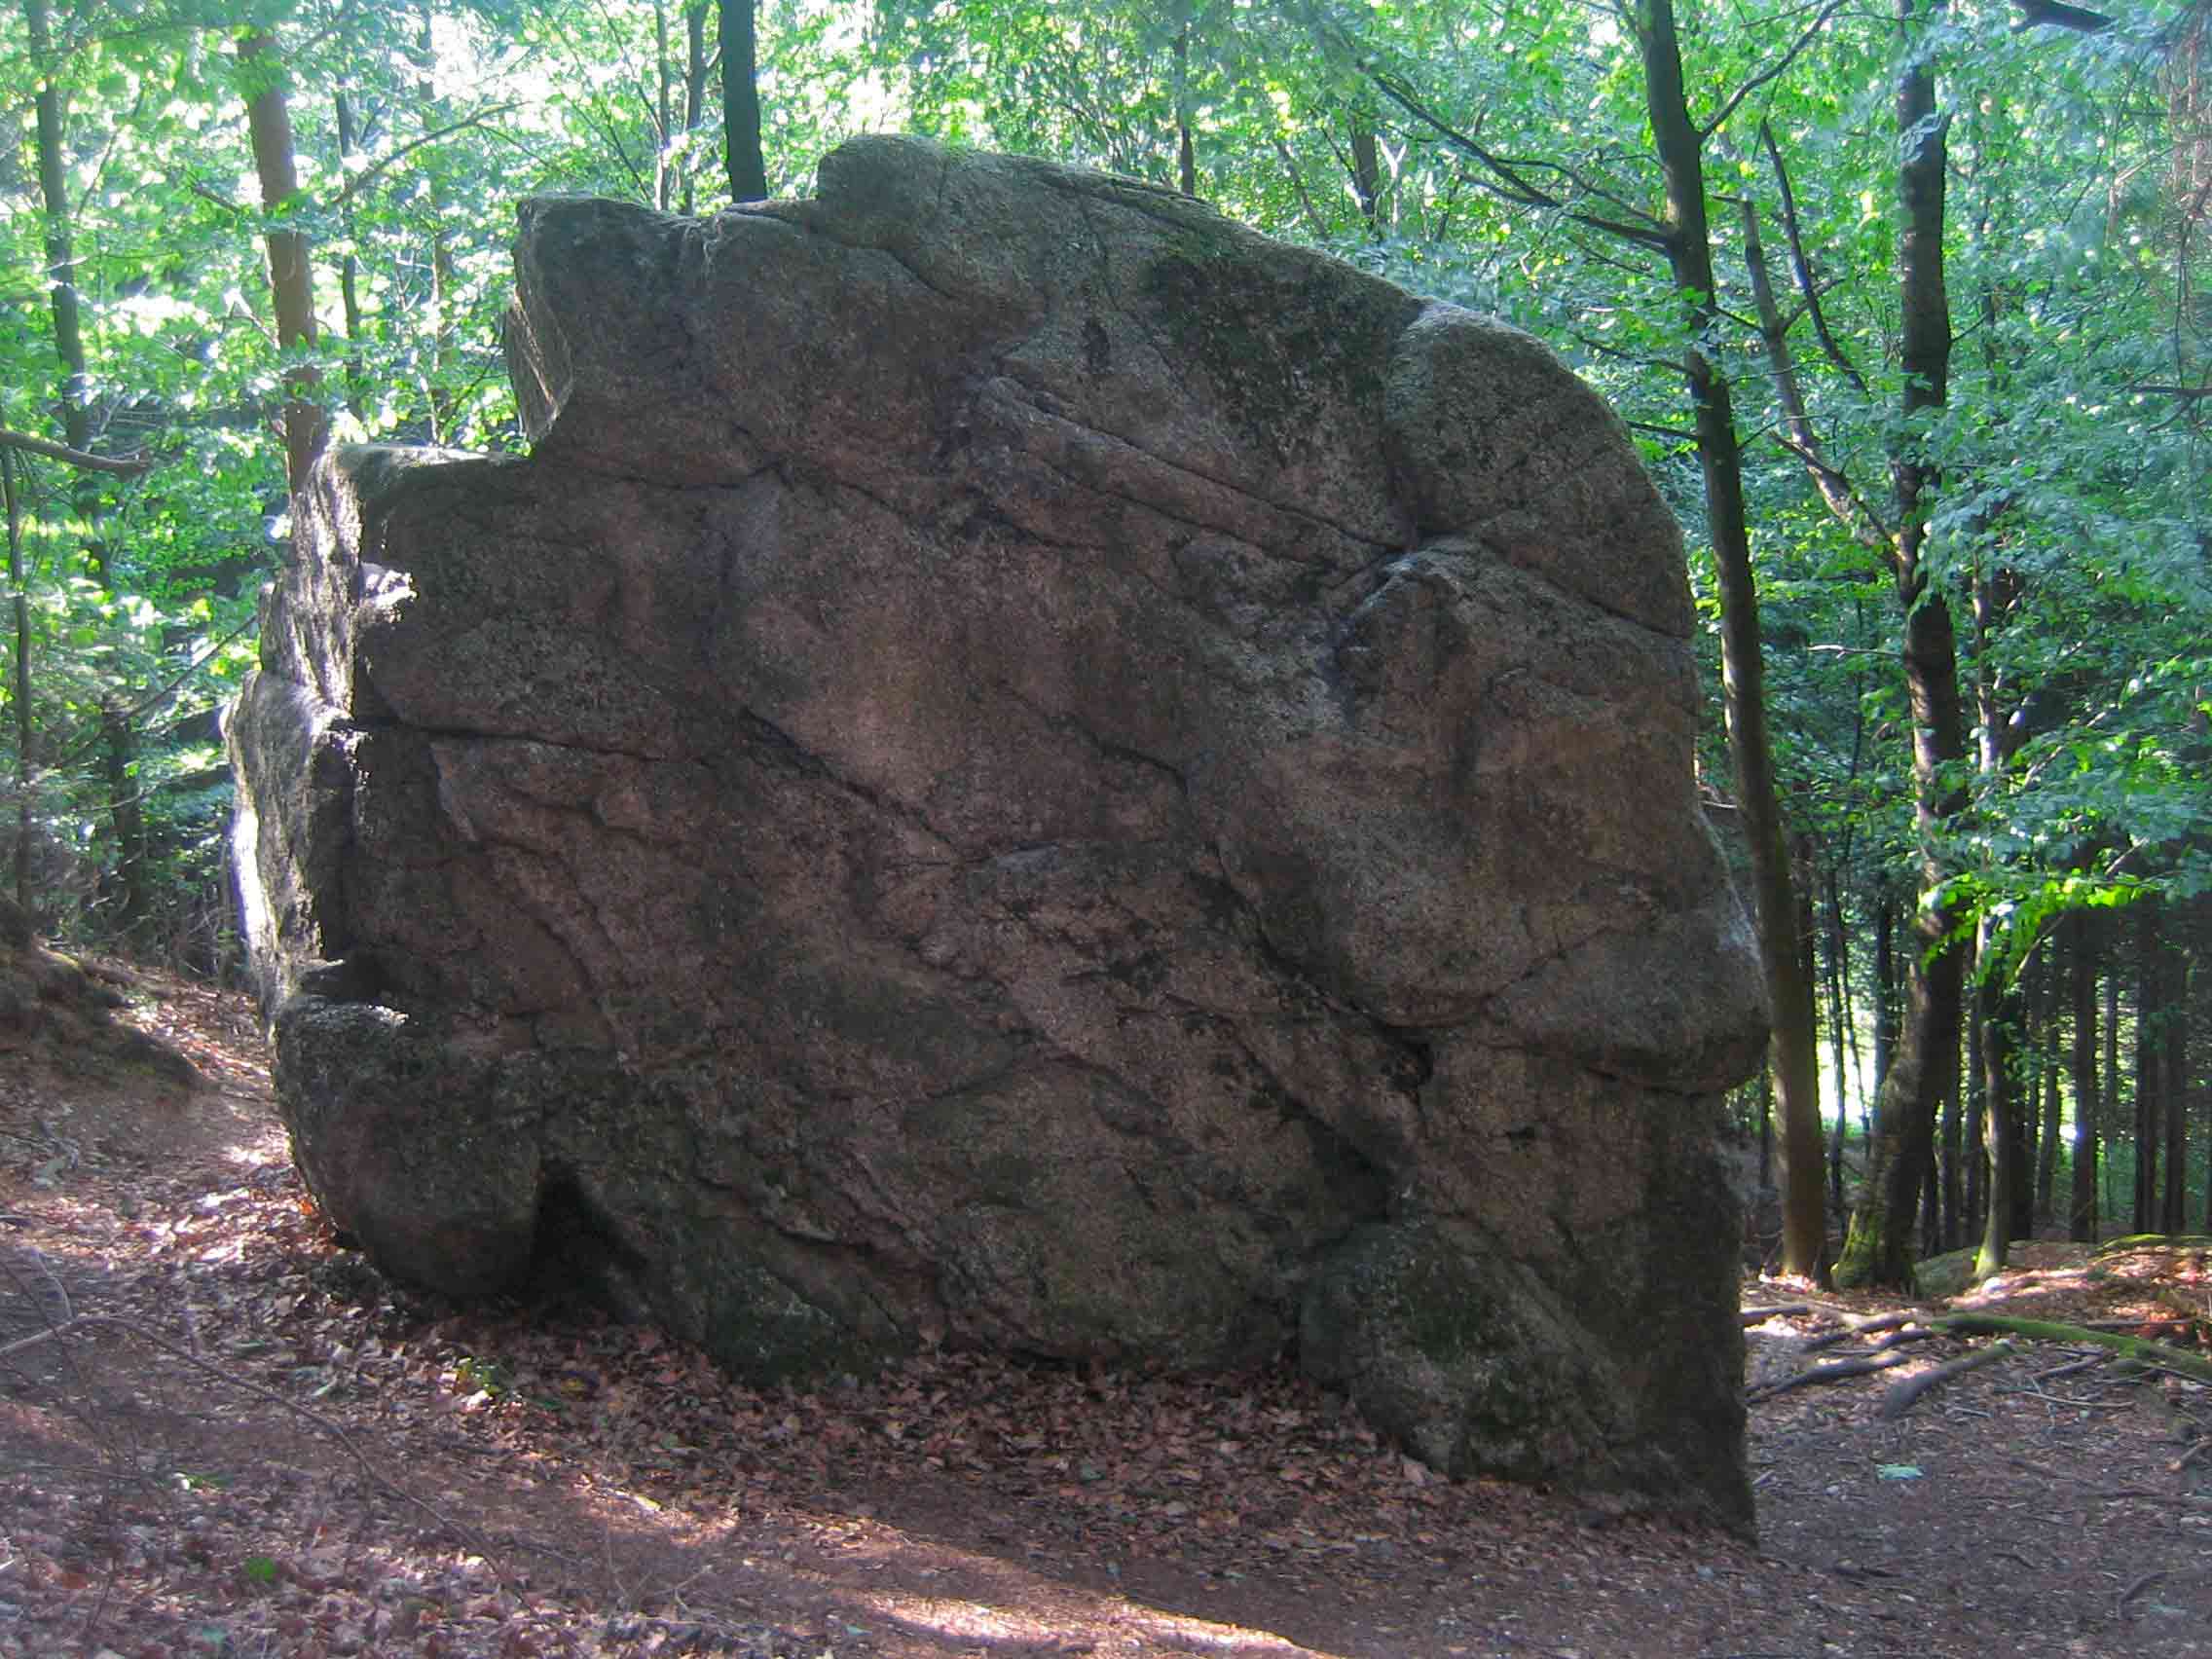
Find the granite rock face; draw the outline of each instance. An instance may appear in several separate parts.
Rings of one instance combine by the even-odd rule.
[[[818,195],[687,222],[603,201],[539,201],[524,210],[508,350],[535,453],[520,461],[352,448],[320,464],[232,728],[247,925],[298,1161],[331,1216],[393,1273],[461,1293],[505,1286],[551,1260],[757,1378],[854,1365],[933,1342],[1202,1368],[1295,1353],[1439,1469],[1536,1476],[1745,1521],[1735,1215],[1714,1142],[1717,1092],[1758,1063],[1765,1028],[1751,938],[1699,814],[1690,761],[1699,707],[1679,537],[1611,414],[1528,336],[1250,234],[1163,190],[1053,166],[869,138],[826,159]]]

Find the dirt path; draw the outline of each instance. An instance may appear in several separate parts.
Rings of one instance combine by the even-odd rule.
[[[72,1078],[29,1052],[0,1055],[0,1655],[498,1655],[728,1653],[788,1659],[941,1659],[954,1655],[1495,1656],[2172,1655],[2212,1652],[2212,1395],[2163,1377],[2132,1378],[2035,1346],[1940,1388],[1894,1424],[1875,1417],[1884,1387],[1965,1347],[1930,1341],[1883,1376],[1788,1391],[1752,1408],[1759,1543],[1680,1532],[1523,1488],[1439,1482],[1289,1374],[1174,1381],[931,1355],[879,1380],[779,1394],[733,1388],[687,1348],[589,1316],[447,1305],[394,1289],[328,1238],[291,1174],[243,1002],[145,975],[132,1018],[183,1046],[213,1083],[194,1097]],[[2189,1252],[2156,1250],[2088,1267],[2082,1251],[2040,1245],[1986,1303],[2046,1317],[2159,1319],[2194,1346],[2212,1290]],[[1753,1329],[1753,1380],[1802,1369],[1797,1343],[1822,1321],[1796,1317]]]

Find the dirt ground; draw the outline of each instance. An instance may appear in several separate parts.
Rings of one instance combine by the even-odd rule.
[[[556,1655],[733,1653],[756,1659],[1147,1654],[1810,1659],[1825,1655],[2174,1655],[2212,1652],[2212,1391],[2084,1348],[2036,1342],[1931,1390],[1895,1421],[1878,1416],[1889,1388],[1991,1339],[1907,1342],[1892,1370],[1768,1394],[1751,1407],[1758,1541],[1693,1533],[1536,1490],[1438,1480],[1289,1373],[1179,1381],[931,1354],[881,1379],[767,1394],[731,1386],[696,1354],[646,1330],[506,1305],[457,1307],[394,1288],[330,1238],[290,1171],[249,1007],[240,998],[139,973],[126,1017],[183,1048],[209,1081],[200,1091],[88,1078],[27,1049],[0,1055],[0,1655]],[[2212,1307],[2202,1253],[2176,1247],[2110,1255],[2046,1243],[1961,1306],[2069,1320],[2123,1320],[2198,1352]],[[1750,1326],[1753,1388],[1872,1346],[1874,1335],[1814,1352],[1803,1342],[1892,1306],[1750,1282],[1746,1303],[1813,1305]]]

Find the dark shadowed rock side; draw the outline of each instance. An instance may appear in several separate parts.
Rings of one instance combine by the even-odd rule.
[[[395,1275],[460,1293],[579,1273],[756,1379],[852,1366],[929,1343],[1191,1368],[1296,1357],[1439,1470],[1537,1477],[1746,1522],[1732,1200],[1715,1151],[1716,1092],[1755,1065],[1765,1031],[1750,938],[1697,809],[1690,610],[1677,534],[1610,413],[1530,337],[1248,233],[1162,189],[1047,165],[870,138],[824,161],[819,195],[687,222],[603,201],[540,201],[524,209],[509,352],[535,454],[523,461],[352,448],[318,467],[232,731],[247,916],[298,1161],[332,1217]]]

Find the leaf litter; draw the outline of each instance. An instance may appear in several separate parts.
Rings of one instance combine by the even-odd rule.
[[[575,1655],[729,1652],[762,1659],[1173,1653],[1400,1655],[1975,1654],[1997,1640],[2020,1654],[2188,1653],[2212,1607],[2204,1466],[2186,1440],[2212,1415],[2192,1385],[2091,1375],[2043,1386],[2049,1354],[1992,1364],[1896,1424],[1875,1421],[1872,1387],[1801,1389],[1752,1413],[1761,1544],[1680,1530],[1596,1501],[1491,1481],[1445,1481],[1286,1366],[1243,1376],[1172,1377],[965,1352],[926,1351],[878,1374],[764,1390],[737,1385],[689,1346],[576,1309],[452,1303],[393,1285],[335,1241],[288,1167],[250,1014],[241,999],[143,974],[142,1018],[185,1039],[214,1087],[197,1096],[92,1086],[32,1063],[0,1077],[0,1340],[42,1338],[0,1357],[0,1655]],[[1816,1319],[1753,1333],[1753,1353],[1801,1341]],[[2152,1288],[2195,1295],[2187,1259]]]

